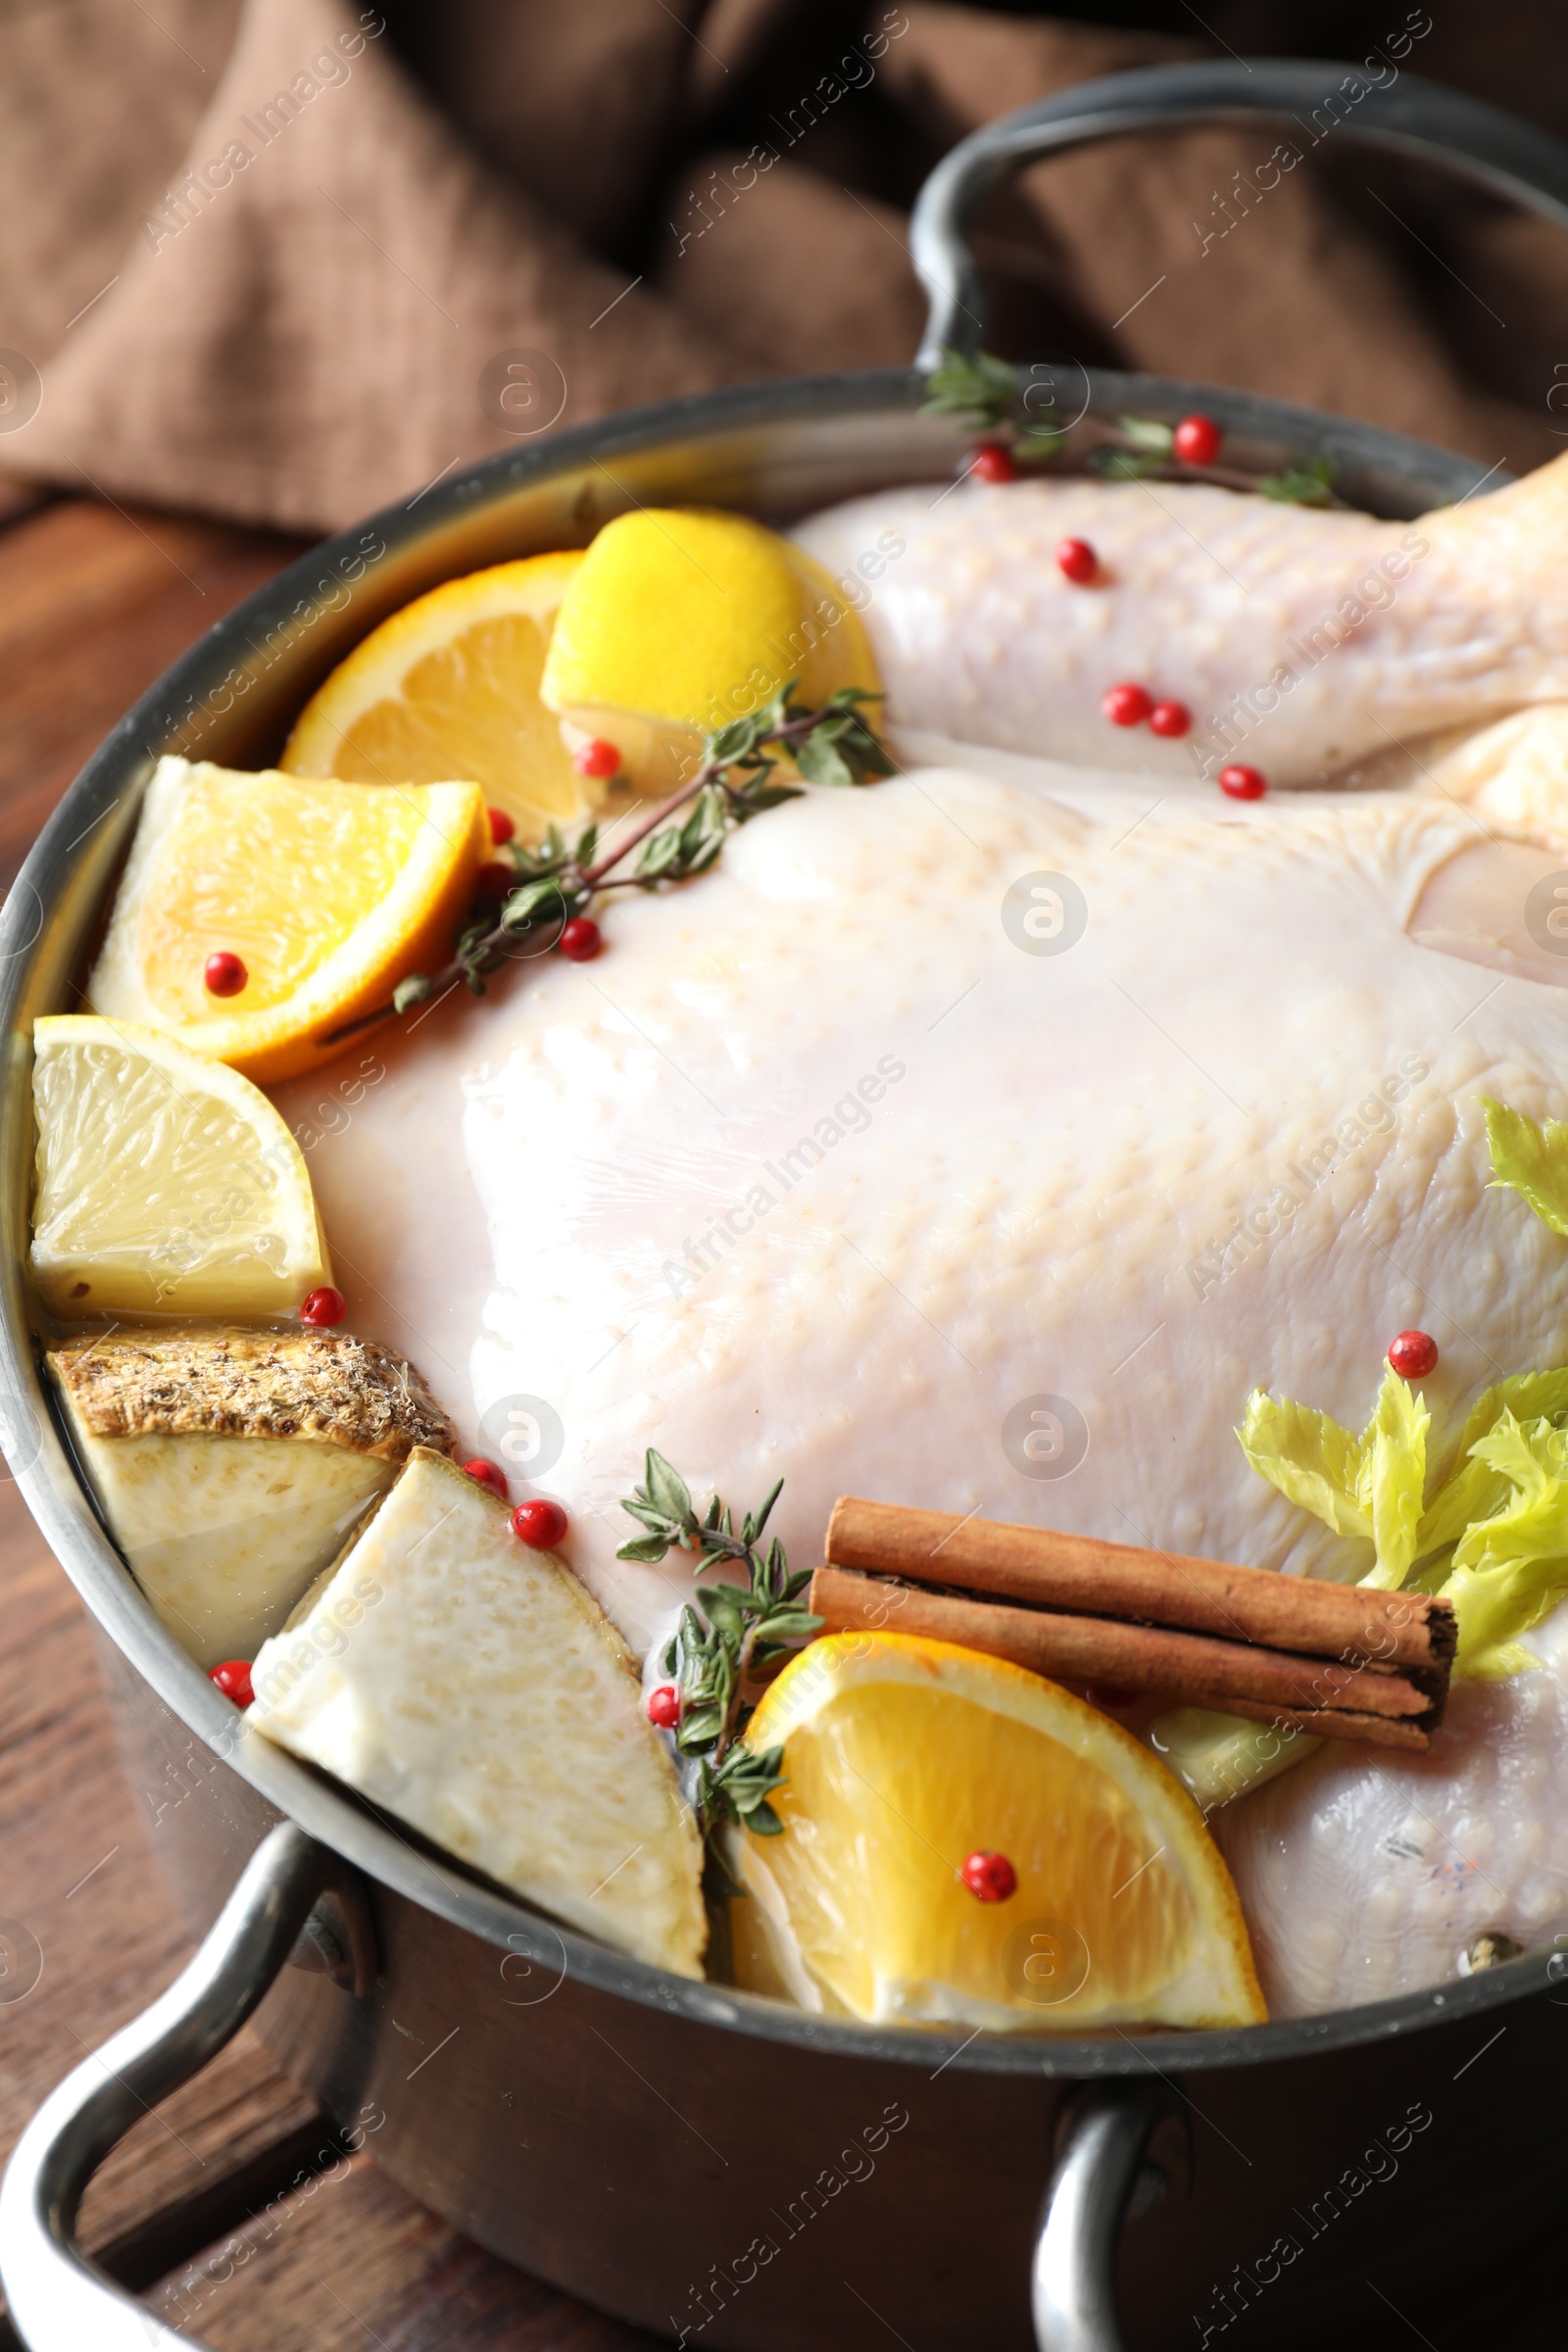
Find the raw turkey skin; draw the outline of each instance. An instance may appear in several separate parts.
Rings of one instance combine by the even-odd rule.
[[[617,897],[595,963],[519,962],[481,1004],[455,1003],[362,1055],[383,1074],[285,1087],[353,1310],[417,1362],[480,1449],[526,1468],[571,1514],[565,1553],[635,1644],[658,1636],[691,1586],[680,1554],[652,1569],[614,1557],[635,1527],[619,1510],[651,1446],[741,1510],[786,1480],[775,1523],[797,1567],[817,1561],[831,1502],[844,1491],[1291,1570],[1357,1576],[1371,1563],[1251,1474],[1233,1432],[1253,1385],[1306,1399],[1359,1428],[1396,1331],[1419,1325],[1443,1349],[1426,1390],[1439,1460],[1481,1386],[1568,1355],[1568,1247],[1491,1179],[1481,1094],[1542,1117],[1566,1115],[1563,991],[1414,945],[1405,928],[1426,882],[1479,836],[1471,813],[1444,796],[1309,794],[1253,808],[1019,760],[997,775],[934,766],[862,790],[815,789],[731,838],[719,865],[675,893]]]
[[[1500,1683],[1457,1683],[1429,1754],[1419,1757],[1325,1744],[1314,1757],[1210,1821],[1238,1884],[1271,2015],[1302,2015],[1404,1993],[1454,1977],[1477,1936],[1500,1932],[1526,1950],[1553,1942],[1568,1949],[1568,1857],[1561,1829],[1568,1812],[1568,1607],[1561,1607],[1522,1642],[1543,1665]]]
[[[836,575],[878,574],[863,612],[897,723],[967,741],[1102,766],[1205,776],[1232,760],[1258,766],[1273,784],[1307,782],[1396,752],[1408,740],[1480,722],[1515,707],[1568,696],[1568,601],[1560,558],[1568,523],[1568,454],[1518,483],[1405,523],[1278,503],[1199,483],[1053,480],[892,491],[843,504],[799,527],[800,544]],[[1127,681],[1187,706],[1193,726],[1183,741],[1109,724],[1100,706],[1106,689]],[[1064,537],[1087,539],[1101,562],[1094,583],[1075,586],[1060,573],[1054,552]]]

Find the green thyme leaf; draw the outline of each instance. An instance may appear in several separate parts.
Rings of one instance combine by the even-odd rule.
[[[821,1616],[805,1611],[783,1610],[767,1617],[759,1624],[757,1631],[757,1643],[784,1643],[808,1638],[821,1631],[825,1621]]]
[[[1087,462],[1094,471],[1105,478],[1113,480],[1139,480],[1158,471],[1165,460],[1152,452],[1102,447],[1094,451]]]
[[[708,761],[717,764],[725,764],[742,760],[758,747],[763,732],[763,721],[760,714],[751,714],[731,721],[710,738],[706,746]]]
[[[1314,457],[1301,466],[1291,467],[1277,474],[1261,476],[1255,488],[1265,497],[1276,502],[1325,508],[1335,504],[1331,464],[1325,457]]]
[[[646,1455],[645,1471],[647,1499],[654,1506],[684,1525],[693,1515],[692,1497],[685,1482],[662,1454],[650,1447]]]
[[[526,882],[508,897],[501,910],[500,923],[510,933],[519,933],[544,918],[563,919],[569,911],[567,896],[559,878],[548,876]]]
[[[796,748],[797,764],[808,780],[824,785],[851,786],[893,773],[894,765],[880,743],[856,711],[846,710],[815,726]]]
[[[798,786],[767,783],[760,777],[740,785],[728,787],[730,813],[738,825],[787,801],[805,796]]]
[[[785,1648],[820,1631],[823,1620],[793,1605],[811,1572],[793,1572],[777,1536],[761,1550],[760,1539],[783,1486],[779,1480],[757,1510],[746,1513],[737,1538],[730,1509],[714,1494],[698,1519],[688,1485],[657,1449],[648,1449],[643,1482],[621,1506],[651,1533],[620,1547],[617,1557],[660,1560],[671,1544],[682,1542],[712,1559],[731,1559],[746,1570],[746,1583],[700,1584],[662,1653],[662,1671],[675,1680],[682,1699],[674,1745],[697,1764],[694,1804],[707,1848],[706,1885],[738,1892],[712,1840],[726,1826],[741,1823],[762,1835],[777,1835],[783,1826],[767,1799],[783,1783],[781,1746],[754,1755],[739,1739],[750,1711],[742,1693],[749,1675],[761,1663],[774,1664]]]
[[[410,974],[397,983],[393,993],[393,1005],[396,1012],[401,1013],[425,1001],[432,993],[432,982],[423,974]]]
[[[1068,442],[1067,428],[1043,422],[1023,422],[1015,427],[1014,453],[1017,457],[1029,463],[1052,462],[1063,454]]]
[[[1156,455],[1162,460],[1170,457],[1174,443],[1174,430],[1169,424],[1153,419],[1125,416],[1118,418],[1119,429],[1135,449]]]
[[[756,1544],[760,1539],[781,1493],[784,1481],[779,1479],[756,1514],[748,1513],[743,1523],[742,1539],[748,1546]]]
[[[1007,419],[1019,400],[1019,377],[1010,364],[982,352],[970,359],[952,347],[945,347],[938,367],[928,375],[924,415],[969,416],[984,425],[998,425]]]
[[[856,781],[855,774],[825,727],[815,731],[799,745],[796,753],[797,766],[808,781],[823,785],[848,787]]]

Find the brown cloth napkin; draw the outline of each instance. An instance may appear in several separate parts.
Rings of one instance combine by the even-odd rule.
[[[906,210],[923,173],[954,139],[1011,108],[1109,71],[1243,46],[1322,50],[1328,18],[1231,0],[1189,39],[925,4],[852,10],[785,0],[463,0],[387,15],[339,0],[161,0],[156,14],[118,0],[72,0],[0,18],[0,465],[49,483],[310,531],[343,524],[478,457],[628,405],[774,374],[907,361],[925,311],[906,251]],[[1507,206],[1334,140],[1260,193],[1277,132],[1262,124],[1114,141],[1039,167],[992,203],[976,231],[991,286],[990,345],[1240,385],[1365,416],[1520,470],[1568,441],[1568,375],[1548,344],[1568,287],[1568,239]],[[1331,11],[1342,45],[1382,52],[1568,129],[1568,83],[1543,8],[1534,44],[1468,0],[1436,18],[1391,0],[1380,17]]]

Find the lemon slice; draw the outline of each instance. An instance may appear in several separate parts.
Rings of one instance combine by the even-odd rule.
[[[745,1735],[754,1752],[783,1745],[786,1782],[773,1800],[784,1834],[739,1839],[737,1857],[750,1899],[733,1903],[739,1981],[869,2022],[1066,2033],[1132,2023],[1212,2028],[1258,2022],[1266,2016],[1234,1886],[1194,1803],[1151,1752],[1090,1705],[1020,1667],[936,1641],[892,1635],[840,1634],[810,1643],[767,1690]],[[978,1900],[961,1876],[969,1856],[1004,1856],[1017,1885],[1005,1899]]]
[[[458,777],[479,783],[489,804],[505,810],[527,838],[537,837],[551,820],[565,826],[589,813],[594,795],[573,767],[558,719],[540,701],[539,684],[561,596],[584,559],[578,551],[511,562],[445,583],[389,617],[332,672],[300,715],[281,758],[290,774],[376,782],[439,782]]]
[[[167,758],[155,771],[87,999],[94,1011],[169,1033],[267,1084],[315,1066],[342,1048],[328,1040],[359,1014],[386,1002],[400,977],[443,965],[471,900],[474,877],[490,844],[482,793],[470,782],[384,789],[340,782],[304,783],[274,771],[252,774]],[[205,983],[207,958],[219,951],[240,957],[245,985],[232,996],[215,997]]]
[[[31,1267],[43,1304],[63,1318],[162,1311],[248,1320],[292,1314],[309,1292],[332,1278],[303,1154],[280,1116],[261,1091],[238,1073],[157,1033],[90,1015],[44,1016],[34,1023],[33,1094],[37,1139]]]
[[[878,689],[879,677],[862,622],[825,571],[794,545],[748,518],[717,512],[647,509],[620,516],[601,529],[564,594],[541,683],[542,698],[573,726],[617,744],[632,779],[648,790],[673,783],[705,735],[760,709],[791,678],[799,680],[803,706],[815,709],[841,686]]]

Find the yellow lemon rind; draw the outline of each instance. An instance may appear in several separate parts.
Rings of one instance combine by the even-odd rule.
[[[284,1261],[275,1269],[213,1281],[199,1266],[168,1286],[162,1303],[154,1305],[149,1272],[124,1276],[80,1252],[50,1253],[33,1236],[28,1268],[42,1305],[65,1322],[91,1314],[162,1312],[220,1316],[237,1321],[268,1320],[294,1313],[308,1292],[332,1280],[332,1264],[303,1152],[278,1111],[254,1083],[227,1064],[197,1053],[160,1030],[89,1013],[39,1016],[33,1023],[34,1057],[50,1050],[110,1046],[161,1068],[192,1105],[214,1097],[252,1129],[258,1152],[280,1173],[274,1202],[287,1213],[277,1223],[285,1244]],[[90,1272],[94,1278],[90,1310],[72,1297],[72,1288]],[[39,1131],[36,1145],[38,1193],[42,1194],[49,1140]]]

